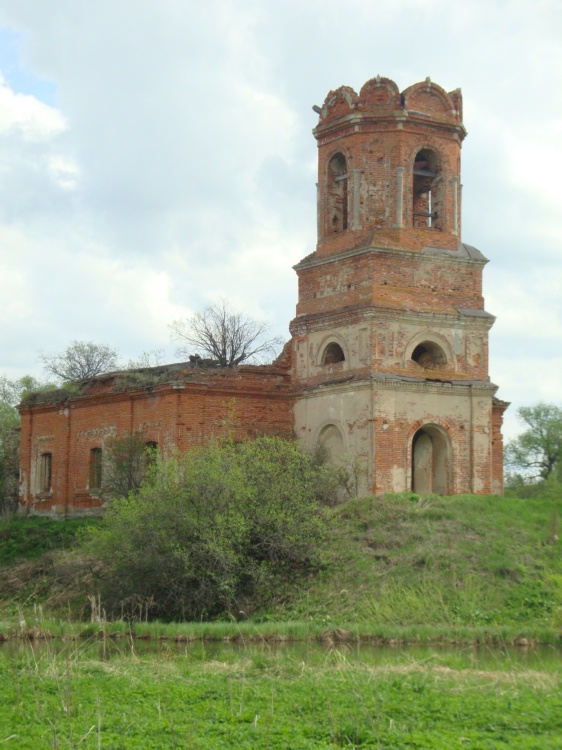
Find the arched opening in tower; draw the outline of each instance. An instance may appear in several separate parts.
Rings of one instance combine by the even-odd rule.
[[[438,229],[442,229],[442,216],[440,216],[440,201],[439,188],[440,184],[439,173],[439,164],[437,154],[429,149],[422,149],[415,157],[413,172],[413,226]]]
[[[342,153],[337,153],[330,160],[328,167],[327,214],[328,218],[328,234],[334,234],[348,229],[348,177],[346,160]]]
[[[430,370],[441,369],[446,364],[447,360],[445,353],[439,345],[431,341],[424,341],[417,345],[412,352],[411,359],[425,369]]]
[[[411,483],[412,491],[418,494],[423,495],[434,493],[442,495],[451,494],[451,486],[450,473],[452,450],[449,436],[442,428],[436,425],[426,425],[417,431],[412,442],[412,472]]]
[[[326,347],[323,353],[322,360],[323,365],[339,363],[345,361],[345,355],[343,350],[341,346],[336,342],[330,342]]]

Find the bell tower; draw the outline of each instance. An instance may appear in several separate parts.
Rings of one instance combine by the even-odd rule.
[[[479,251],[461,241],[460,150],[466,131],[462,122],[462,98],[460,90],[447,93],[429,78],[400,92],[394,81],[377,76],[364,85],[359,94],[345,86],[329,93],[322,107],[314,107],[320,118],[313,132],[318,144],[317,249],[294,267],[300,280],[297,314],[291,325],[294,351],[294,380],[298,393],[295,415],[298,435],[309,448],[323,442],[337,461],[361,467],[362,489],[375,492],[412,490],[422,493],[500,492],[502,488],[502,416],[506,405],[494,398],[496,388],[488,379],[488,332],[495,318],[485,311],[482,295],[482,271],[487,261]]]

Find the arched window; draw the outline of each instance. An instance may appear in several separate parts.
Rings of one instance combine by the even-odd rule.
[[[423,368],[428,370],[437,369],[446,364],[447,360],[445,353],[439,345],[431,341],[424,341],[416,346],[412,353],[411,359]]]
[[[331,159],[328,166],[327,207],[328,226],[327,228],[328,234],[338,233],[348,228],[348,179],[346,159],[341,153],[337,153]]]
[[[39,493],[50,493],[52,486],[52,453],[43,453],[40,458],[39,477]]]
[[[101,488],[102,484],[102,448],[94,448],[90,450],[89,477],[89,490],[97,490]]]
[[[325,347],[322,357],[322,365],[333,364],[345,361],[345,355],[342,348],[339,344],[335,342],[331,342]]]
[[[422,149],[415,157],[413,172],[413,227],[442,228],[442,219],[440,215],[439,174],[439,163],[436,153],[429,149]]]

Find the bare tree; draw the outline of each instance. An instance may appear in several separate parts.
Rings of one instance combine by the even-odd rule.
[[[40,354],[38,358],[47,372],[65,382],[91,377],[118,369],[118,352],[107,345],[90,342],[79,341],[75,340],[60,354]]]
[[[233,367],[245,362],[258,362],[271,361],[277,354],[283,342],[280,337],[268,337],[270,327],[267,323],[255,320],[232,310],[226,301],[222,301],[208,305],[203,312],[194,314],[187,318],[176,320],[170,325],[173,340],[181,341],[182,345],[177,350],[177,356],[187,357],[195,349],[197,354],[204,354],[216,361],[222,367]]]

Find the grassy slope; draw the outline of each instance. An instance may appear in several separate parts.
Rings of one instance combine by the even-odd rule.
[[[23,561],[29,561],[39,559],[43,554],[56,550],[67,549],[73,546],[77,536],[87,525],[98,522],[94,519],[72,519],[61,522],[46,518],[32,517],[26,518],[22,517],[8,520],[0,520],[0,566],[5,566]]]
[[[425,626],[478,627],[517,625],[526,633],[542,628],[562,632],[562,559],[560,542],[556,539],[557,517],[554,504],[546,500],[525,500],[469,496],[415,500],[400,496],[356,499],[334,509],[325,554],[325,569],[287,591],[283,602],[267,608],[258,620],[301,620],[317,627],[344,626],[351,623],[367,627]],[[82,611],[89,591],[74,570],[50,564],[44,554],[38,563],[30,563],[46,551],[68,546],[87,520],[60,522],[34,518],[0,522],[0,565],[12,564],[0,571],[0,605],[6,616],[17,605],[54,604],[67,609],[69,600],[75,613]],[[67,596],[61,595],[60,582],[70,578],[73,584]]]
[[[492,625],[519,623],[562,629],[562,559],[560,542],[556,540],[557,512],[552,502],[470,496],[447,498],[433,497],[416,501],[401,496],[386,496],[381,498],[370,497],[353,500],[335,509],[326,556],[327,565],[324,571],[306,585],[306,593],[293,598],[275,613],[283,617],[314,618],[336,623],[348,622],[398,625],[441,624]]]

